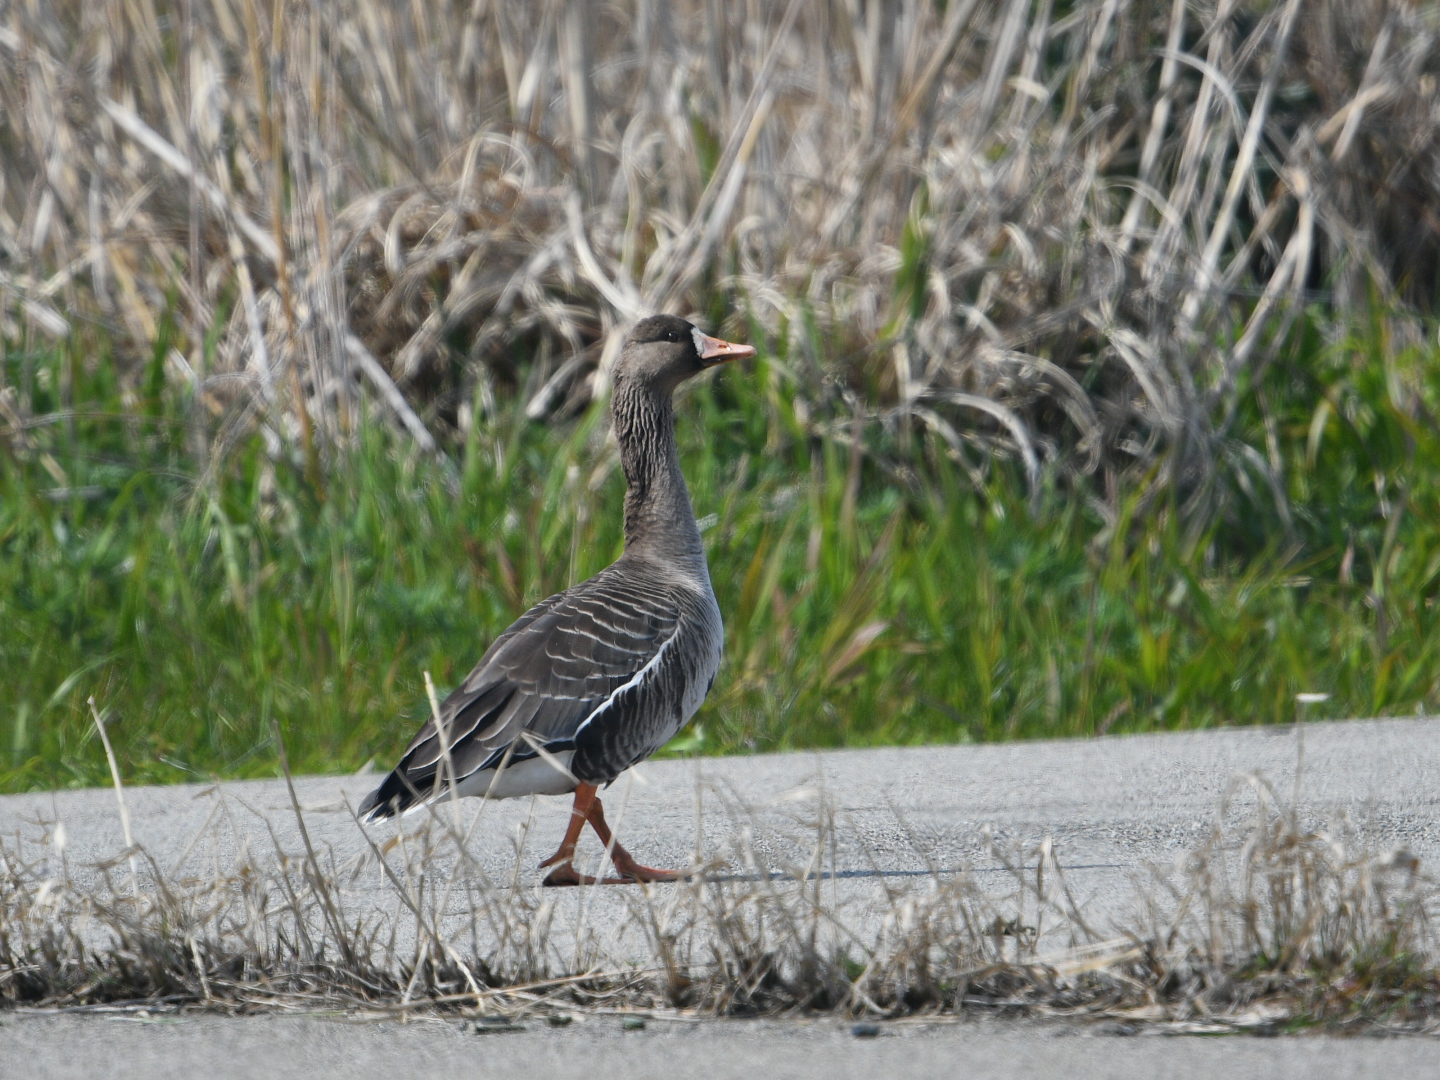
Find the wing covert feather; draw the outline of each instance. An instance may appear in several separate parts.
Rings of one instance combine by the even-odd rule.
[[[674,594],[665,588],[642,588],[604,573],[568,591],[551,597],[532,607],[492,644],[473,671],[442,703],[439,712],[458,778],[490,766],[523,731],[531,732],[547,747],[567,746],[584,720],[612,694],[644,669],[675,631],[681,614]],[[431,718],[411,741],[398,767],[415,787],[422,789],[432,780],[444,751]],[[515,758],[535,755],[523,742],[515,751]]]

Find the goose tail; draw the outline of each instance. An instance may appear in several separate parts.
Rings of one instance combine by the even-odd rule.
[[[417,798],[413,787],[401,775],[400,770],[396,769],[386,776],[383,782],[361,802],[356,814],[364,825],[374,824],[402,814],[416,804]]]

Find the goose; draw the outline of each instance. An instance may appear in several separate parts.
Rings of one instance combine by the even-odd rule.
[[[366,824],[385,820],[446,795],[451,775],[456,795],[501,798],[574,793],[571,815],[560,847],[540,868],[551,867],[544,886],[672,881],[685,873],[642,866],[611,835],[597,790],[665,745],[695,713],[708,694],[721,661],[724,628],[675,442],[672,394],[682,382],[714,366],[757,355],[754,347],[709,337],[683,318],[658,314],[639,321],[629,333],[613,370],[611,413],[626,482],[623,554],[592,578],[535,604],[494,641],[468,676],[440,705],[409,744],[397,766],[361,804],[357,813]],[[619,877],[600,879],[580,874],[574,867],[576,844],[587,822],[606,847]]]

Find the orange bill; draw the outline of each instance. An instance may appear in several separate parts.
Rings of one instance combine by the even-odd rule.
[[[697,330],[695,334],[697,351],[703,364],[708,367],[734,360],[751,358],[757,355],[757,350],[752,346],[733,343],[704,335]]]

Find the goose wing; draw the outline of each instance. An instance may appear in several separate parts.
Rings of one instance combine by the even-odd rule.
[[[537,755],[536,745],[554,753],[571,748],[582,725],[624,688],[637,682],[679,628],[680,610],[673,593],[605,573],[535,605],[494,642],[468,677],[440,704],[440,733],[433,717],[415,735],[393,773],[362,804],[359,812],[387,816],[414,803],[414,792],[428,793],[448,745],[457,780],[497,765],[513,742],[512,762]]]

